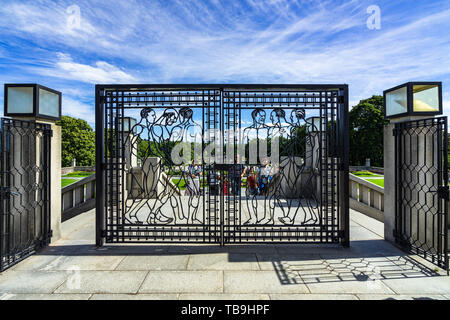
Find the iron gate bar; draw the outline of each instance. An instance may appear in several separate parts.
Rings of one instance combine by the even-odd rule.
[[[416,254],[436,265],[448,271],[449,264],[448,251],[448,236],[447,225],[448,209],[447,205],[448,197],[448,175],[447,152],[448,148],[447,117],[438,117],[404,122],[396,123],[394,131],[396,150],[395,158],[396,166],[396,188],[395,192],[396,202],[395,227],[394,236],[397,242],[406,252]],[[427,139],[431,139],[431,153],[427,149]],[[428,197],[432,198],[431,204]],[[419,144],[422,139],[423,145]],[[431,176],[431,186],[430,181],[429,176]],[[419,154],[423,151],[423,155]]]
[[[105,238],[109,242],[138,242],[142,240],[154,242],[175,241],[179,243],[206,242],[255,242],[261,241],[331,243],[341,242],[345,246],[349,245],[348,187],[348,85],[261,85],[257,84],[245,85],[202,84],[146,85],[96,85],[96,127],[101,129],[96,131],[96,167],[97,183],[96,244],[101,247]],[[166,111],[172,109],[176,114],[177,119],[183,119],[180,110],[190,110],[191,117],[195,109],[201,111],[202,148],[219,138],[225,140],[224,129],[242,129],[242,112],[257,109],[277,109],[291,110],[291,115],[298,110],[303,110],[303,118],[308,110],[318,110],[325,123],[320,122],[320,140],[320,204],[315,201],[320,218],[316,219],[316,224],[296,225],[293,219],[291,225],[270,225],[246,224],[242,222],[242,213],[241,180],[235,180],[239,164],[235,164],[228,168],[202,163],[201,169],[208,177],[198,179],[202,191],[203,217],[201,224],[177,223],[168,218],[168,224],[161,225],[158,221],[144,223],[136,217],[136,222],[126,221],[127,199],[129,173],[126,168],[124,143],[130,136],[123,135],[123,124],[117,125],[116,120],[125,117],[125,110],[141,109],[141,114],[154,109]],[[209,178],[221,173],[218,193],[212,193]],[[160,145],[148,137],[148,145],[158,149]],[[209,129],[220,129],[221,136],[217,138],[217,132]],[[299,197],[297,207],[304,207]],[[233,195],[229,194],[231,186],[230,181],[233,185]],[[150,208],[150,216],[158,217]],[[166,185],[173,180],[168,175]],[[322,156],[327,156],[324,164]],[[131,173],[132,181],[136,177]],[[325,199],[322,195],[325,188]],[[208,133],[205,139],[205,129]],[[172,197],[170,201],[173,210]],[[145,121],[149,122],[146,114]]]

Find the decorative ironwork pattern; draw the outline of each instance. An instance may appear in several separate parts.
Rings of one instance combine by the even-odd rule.
[[[448,191],[447,148],[447,117],[441,117],[397,123],[394,132],[396,136],[396,183],[397,187],[396,194],[396,229],[394,233],[396,241],[408,252],[418,255],[444,269],[448,269],[447,239]]]
[[[50,192],[49,188],[50,166],[50,141],[52,132],[49,125],[28,121],[2,118],[0,152],[1,150],[0,226],[0,241],[1,263],[0,267],[2,271],[32,254],[38,249],[50,243],[51,236],[50,221]]]
[[[344,197],[348,192],[348,160],[345,156],[348,146],[346,86],[249,86],[157,85],[119,86],[97,86],[97,103],[96,126],[105,129],[97,131],[97,160],[97,172],[103,176],[104,188],[99,184],[97,191],[97,244],[101,245],[103,237],[108,242],[214,242],[219,244],[250,242],[299,242],[348,243],[348,197]]]

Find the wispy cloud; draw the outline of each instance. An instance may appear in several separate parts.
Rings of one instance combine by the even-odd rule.
[[[66,88],[77,88],[80,84],[142,82],[151,83],[204,82],[295,83],[348,83],[350,87],[350,100],[355,102],[399,83],[414,80],[444,80],[444,92],[450,77],[450,41],[446,30],[450,30],[450,4],[446,1],[430,2],[419,0],[412,7],[409,1],[377,1],[382,13],[382,30],[370,30],[366,28],[367,8],[374,1],[291,1],[283,0],[261,1],[256,0],[236,1],[105,1],[43,1],[9,1],[0,8],[0,27],[5,35],[1,41],[0,60],[4,65],[13,66],[8,73],[17,72],[18,68],[30,77],[43,78],[48,85],[54,83]],[[81,15],[80,28],[68,28],[66,8],[74,4],[79,6]],[[81,85],[83,99],[93,99],[93,86]],[[42,49],[28,51],[29,47]]]
[[[92,83],[130,83],[136,81],[136,78],[117,67],[104,61],[96,61],[94,65],[90,65],[74,62],[69,54],[58,53],[57,58],[52,68],[35,70],[38,72],[44,72],[49,76],[71,80]]]

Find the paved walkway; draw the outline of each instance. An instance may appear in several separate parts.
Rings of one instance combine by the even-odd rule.
[[[63,223],[63,232],[66,236],[42,251],[0,274],[0,299],[450,299],[450,277],[427,263],[415,257],[409,257],[382,239],[384,225],[355,211],[351,211],[351,248],[346,249],[335,245],[232,245],[221,247],[214,245],[108,245],[100,249],[94,248],[94,212],[90,211]]]

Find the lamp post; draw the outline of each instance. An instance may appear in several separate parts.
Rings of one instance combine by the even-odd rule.
[[[136,125],[137,121],[135,118],[129,117],[122,117],[124,118],[119,118],[119,131],[120,131],[124,133],[130,133],[135,134],[137,130]]]
[[[384,115],[385,119],[390,119],[408,116],[430,116],[442,114],[442,82],[409,82],[404,84],[394,87],[383,92],[384,100]]]
[[[121,134],[121,137],[124,144],[125,159],[125,163],[132,168],[137,166],[137,138],[136,134],[137,130],[136,126],[137,122],[136,118],[128,117],[122,117],[117,119],[118,121],[118,130]]]
[[[5,98],[4,101],[4,112],[5,116],[18,117],[27,117],[45,119],[56,121],[61,119],[61,92],[49,88],[38,84],[5,84],[4,89]]]

